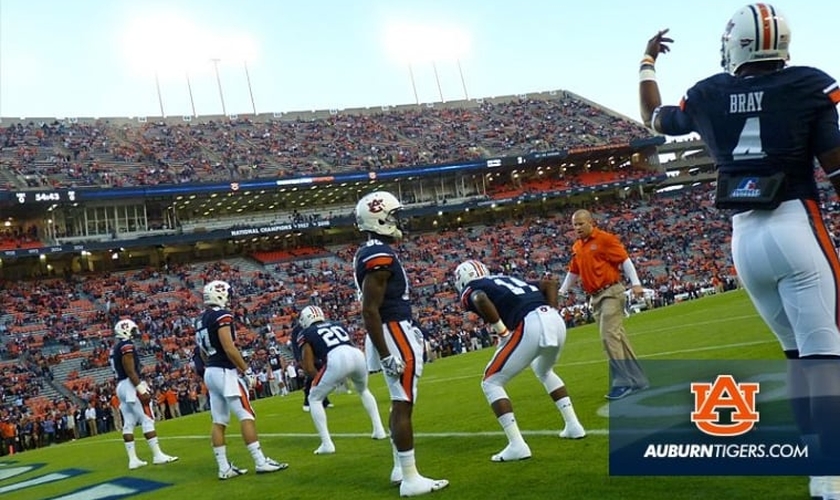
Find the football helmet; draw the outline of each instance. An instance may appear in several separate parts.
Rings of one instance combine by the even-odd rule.
[[[376,191],[366,195],[358,201],[355,210],[356,225],[360,231],[368,231],[380,235],[401,239],[403,234],[397,212],[404,207],[393,194],[385,191]]]
[[[221,308],[227,307],[230,301],[231,287],[227,282],[219,280],[215,280],[208,283],[204,286],[203,293],[204,304],[207,305],[217,306]]]
[[[721,64],[728,73],[735,75],[738,69],[745,63],[765,61],[789,61],[789,45],[791,38],[791,32],[786,19],[781,13],[770,4],[762,3],[757,3],[745,6],[738,10],[732,17],[727,24],[721,39]]]
[[[133,337],[139,333],[139,327],[133,320],[129,319],[124,319],[117,322],[114,327],[114,333],[116,338],[120,340],[129,340]]]
[[[458,293],[462,293],[462,292],[469,282],[489,275],[489,270],[484,264],[476,260],[467,260],[460,264],[455,270],[455,286]]]
[[[310,305],[301,310],[298,321],[302,328],[306,328],[315,323],[325,321],[326,319],[323,310],[319,307]]]

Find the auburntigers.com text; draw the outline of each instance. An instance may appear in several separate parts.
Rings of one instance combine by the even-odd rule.
[[[762,444],[666,444],[648,444],[642,458],[718,458],[751,459],[772,458],[809,458],[809,450],[807,445],[784,443]]]

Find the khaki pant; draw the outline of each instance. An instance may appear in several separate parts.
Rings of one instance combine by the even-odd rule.
[[[612,387],[644,387],[648,385],[648,381],[639,363],[630,343],[623,325],[625,298],[625,289],[622,284],[618,283],[591,297],[591,302],[595,320],[598,325],[601,338],[610,366]]]

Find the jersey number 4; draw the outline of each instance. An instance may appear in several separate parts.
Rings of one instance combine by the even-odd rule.
[[[739,136],[739,140],[732,152],[733,161],[747,160],[764,158],[766,155],[763,149],[760,124],[760,120],[758,116],[747,118]]]

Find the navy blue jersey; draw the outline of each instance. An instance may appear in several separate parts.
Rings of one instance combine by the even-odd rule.
[[[504,324],[510,329],[515,329],[527,314],[539,307],[549,305],[545,297],[536,284],[527,282],[511,276],[501,275],[492,275],[470,281],[461,293],[461,302],[466,310],[478,313],[471,296],[475,291],[482,291],[495,306]]]
[[[235,328],[233,318],[231,312],[223,309],[213,307],[206,309],[195,325],[196,331],[196,341],[198,345],[208,358],[206,365],[208,367],[220,367],[228,369],[235,369],[236,365],[229,359],[221,344],[219,337],[219,329],[227,325],[230,329],[232,340],[235,340]]]
[[[323,321],[311,325],[303,330],[297,337],[299,347],[302,351],[304,344],[310,344],[316,359],[326,360],[328,352],[341,345],[347,345],[352,346],[351,336],[342,325],[329,321]]]
[[[409,300],[409,290],[408,279],[402,265],[393,249],[379,240],[372,239],[361,245],[357,251],[354,260],[355,281],[361,298],[362,290],[362,285],[367,274],[373,271],[384,269],[390,271],[391,275],[387,283],[384,297],[379,311],[383,322],[410,320],[412,316]]]
[[[120,340],[113,346],[111,354],[111,361],[112,369],[114,370],[117,381],[120,381],[128,378],[128,376],[123,365],[123,357],[128,354],[133,354],[135,372],[139,375],[141,372],[141,366],[139,356],[136,351],[134,344],[131,340]]]
[[[719,171],[734,174],[768,174],[785,173],[787,178],[780,201],[795,199],[819,199],[813,172],[815,157],[840,146],[840,135],[836,105],[840,100],[840,90],[836,81],[820,70],[808,67],[790,67],[772,73],[745,77],[736,77],[724,72],[698,82],[689,90],[679,107],[667,106],[660,109],[658,129],[665,134],[678,135],[696,132],[703,138]]]
[[[302,361],[302,354],[298,340],[299,335],[303,330],[299,323],[295,323],[295,325],[290,333],[292,350],[295,361],[299,363]]]

